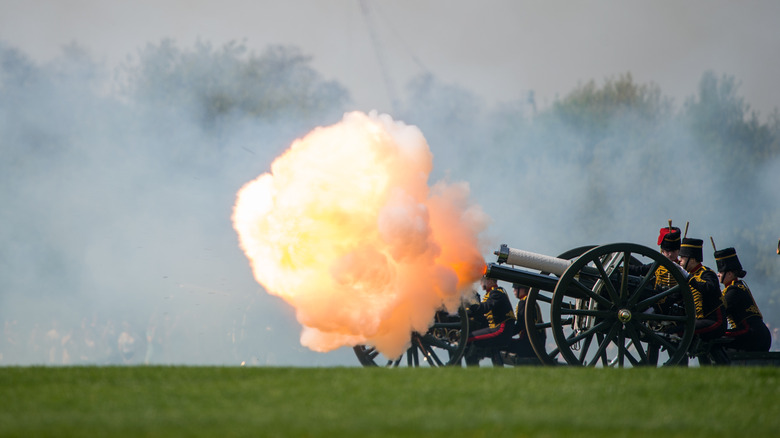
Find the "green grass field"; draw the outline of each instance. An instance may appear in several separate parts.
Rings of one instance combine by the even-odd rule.
[[[219,437],[248,436],[325,436],[348,437],[407,436],[444,437],[475,436],[560,436],[639,437],[644,436],[727,437],[744,436],[777,437],[780,430],[780,368],[730,367],[639,369],[588,369],[561,367],[406,369],[322,368],[154,367],[0,367],[0,437],[97,436],[125,437],[190,436]]]

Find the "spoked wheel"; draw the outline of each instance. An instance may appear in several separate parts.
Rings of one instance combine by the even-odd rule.
[[[559,353],[559,349],[554,345],[551,328],[551,321],[543,321],[542,316],[549,314],[549,307],[552,300],[553,292],[541,290],[537,288],[530,288],[526,299],[525,312],[525,325],[529,340],[539,360],[545,365],[565,364]],[[575,248],[567,251],[557,257],[561,259],[570,260],[578,257],[587,251],[595,247],[594,245]],[[539,318],[537,319],[535,313],[538,309]],[[540,272],[544,275],[549,275],[549,272]],[[570,315],[565,317],[570,320]]]
[[[693,298],[684,276],[678,266],[656,251],[640,245],[625,243],[615,243],[594,248],[581,255],[562,275],[554,291],[551,306],[551,321],[553,336],[561,355],[568,364],[588,366],[642,366],[675,365],[685,358],[694,333],[695,313]],[[666,268],[678,284],[666,290],[653,290],[653,275],[659,266]],[[630,275],[628,265],[633,264],[632,259],[649,266],[646,274]]]
[[[364,345],[358,345],[352,348],[363,367],[376,366],[392,367],[407,366],[412,367],[425,366],[438,367],[442,366],[459,365],[464,354],[469,333],[469,321],[466,308],[462,305],[456,314],[449,314],[445,312],[437,312],[434,323],[425,334],[414,332],[411,337],[411,345],[404,354],[397,358],[387,358],[372,346]]]

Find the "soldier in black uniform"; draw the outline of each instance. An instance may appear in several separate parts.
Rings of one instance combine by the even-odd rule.
[[[683,238],[680,251],[680,265],[689,273],[688,282],[694,300],[696,317],[694,333],[704,340],[708,340],[721,337],[725,334],[726,326],[724,312],[724,305],[716,272],[702,264],[703,257],[702,252],[703,243],[702,239]]]
[[[661,254],[674,263],[683,276],[687,278],[688,274],[679,264],[679,254],[681,246],[681,232],[679,228],[671,226],[671,220],[670,225],[659,230],[658,243]],[[677,282],[672,273],[665,266],[658,266],[652,275],[653,286],[656,291],[661,291],[666,290],[677,285]],[[665,314],[668,314],[674,304],[679,302],[679,296],[673,296],[671,297],[665,297],[654,303],[652,311]],[[633,275],[644,276],[648,274],[653,263],[648,263],[641,265],[629,265],[629,273]],[[676,326],[671,329],[677,331]]]
[[[660,252],[667,258],[674,263],[679,265],[679,255],[681,247],[681,232],[679,228],[672,226],[659,229],[658,245],[660,246]],[[677,284],[671,273],[664,266],[659,266],[655,273],[655,284],[656,288],[669,288]],[[681,268],[685,275],[687,278],[687,273]]]
[[[537,357],[530,342],[529,337],[526,331],[525,322],[525,310],[529,289],[527,286],[517,283],[513,283],[513,288],[514,296],[519,300],[517,304],[515,313],[516,317],[516,322],[514,332],[518,337],[513,337],[510,347],[510,351],[520,357],[526,358],[531,357]],[[538,323],[542,322],[541,315],[541,311],[537,303],[534,310],[534,322]],[[546,334],[544,330],[539,330],[543,340]]]
[[[679,254],[681,246],[681,232],[679,228],[670,226],[659,229],[658,243],[661,254],[676,264],[679,264]],[[654,285],[656,289],[667,289],[676,285],[676,281],[670,272],[664,266],[659,266],[654,273]],[[636,275],[646,275],[653,264],[648,264],[637,266],[629,266],[629,273]],[[680,269],[687,277],[687,273],[681,268]]]
[[[497,280],[493,278],[483,277],[481,283],[485,293],[480,303],[469,306],[469,313],[476,315],[484,315],[488,323],[488,327],[483,328],[473,331],[467,341],[470,346],[466,354],[466,365],[477,365],[479,361],[479,354],[476,349],[498,348],[507,349],[515,327],[515,316],[506,291],[497,285]]]
[[[726,287],[723,293],[725,301],[728,326],[726,337],[733,338],[733,342],[728,344],[727,348],[745,351],[769,351],[772,340],[770,331],[764,323],[761,314],[749,288],[742,279],[746,274],[741,265],[734,248],[728,248],[714,252],[714,256],[717,264],[719,281]]]

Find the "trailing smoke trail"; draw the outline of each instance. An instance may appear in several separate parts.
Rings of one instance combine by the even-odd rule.
[[[454,312],[463,294],[470,292],[471,284],[480,277],[484,264],[477,237],[489,220],[480,207],[469,202],[468,185],[439,183],[430,188],[427,183],[433,157],[420,130],[375,113],[351,112],[333,126],[318,128],[299,140],[272,163],[271,170],[245,185],[238,193],[232,219],[241,247],[250,261],[255,278],[270,293],[281,297],[296,309],[298,321],[304,326],[300,342],[314,351],[329,351],[345,345],[370,344],[389,357],[399,356],[408,345],[411,331],[426,331],[436,310],[443,306]]]

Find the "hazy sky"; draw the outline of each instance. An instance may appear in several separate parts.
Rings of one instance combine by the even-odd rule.
[[[143,46],[170,37],[187,47],[199,38],[217,45],[233,40],[245,41],[250,48],[260,51],[270,44],[295,45],[314,57],[313,65],[328,79],[338,80],[351,91],[357,109],[390,110],[388,93],[400,93],[409,77],[428,70],[444,81],[462,86],[489,102],[523,98],[529,89],[536,92],[537,103],[543,106],[574,88],[578,83],[592,79],[599,81],[630,71],[638,83],[654,82],[678,104],[696,92],[697,83],[706,69],[733,76],[742,83],[740,93],[752,107],[765,115],[780,104],[780,88],[774,83],[780,76],[780,2],[715,0],[675,1],[592,0],[572,2],[503,0],[498,1],[422,0],[367,1],[365,11],[358,0],[291,0],[282,2],[262,0],[158,0],[116,1],[82,0],[0,0],[0,39],[43,61],[58,54],[61,46],[75,40],[109,63],[117,63]]]

